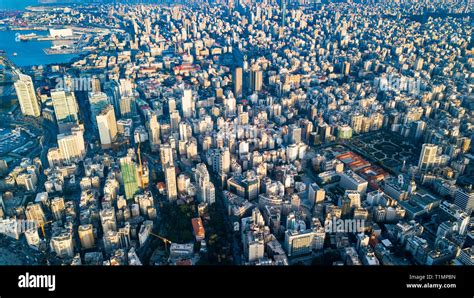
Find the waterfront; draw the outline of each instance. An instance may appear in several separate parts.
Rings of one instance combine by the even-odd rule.
[[[40,41],[18,42],[16,40],[16,33],[22,34],[35,33],[41,35],[46,35],[47,31],[0,31],[0,50],[4,50],[6,53],[8,58],[16,65],[21,67],[41,64],[46,65],[44,64],[66,63],[77,55],[71,54],[47,55],[43,50],[52,46],[52,41]],[[0,11],[5,10],[12,10],[23,11],[26,7],[31,6],[38,5],[38,0],[0,0]]]
[[[44,49],[52,46],[52,41],[32,41],[24,42],[16,41],[16,34],[19,33],[23,34],[34,33],[41,35],[46,35],[47,31],[0,31],[0,50],[4,50],[6,53],[8,58],[16,65],[21,67],[24,66],[29,66],[41,64],[44,65],[49,64],[66,63],[75,57],[77,57],[77,54],[59,54],[49,55],[44,52]],[[18,53],[15,57],[14,53]]]
[[[1,0],[0,3],[0,10],[23,10],[27,7],[29,6],[38,5],[38,0]]]

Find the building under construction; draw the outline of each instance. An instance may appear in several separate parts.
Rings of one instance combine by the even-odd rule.
[[[133,199],[134,195],[138,192],[139,188],[139,179],[137,166],[130,155],[127,156],[120,159],[120,165],[123,182],[125,191],[125,195],[126,199]]]

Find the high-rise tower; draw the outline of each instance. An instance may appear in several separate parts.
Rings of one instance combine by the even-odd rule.
[[[14,83],[14,85],[19,102],[21,110],[23,115],[28,116],[32,116],[36,117],[40,116],[40,109],[36,95],[34,90],[34,86],[31,77],[23,74],[19,74],[19,80]]]

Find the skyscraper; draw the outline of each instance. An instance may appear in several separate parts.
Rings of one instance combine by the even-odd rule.
[[[234,71],[234,77],[233,75],[234,85],[234,94],[235,98],[238,98],[242,96],[242,92],[243,76],[243,71],[241,67],[236,67]]]
[[[94,128],[97,128],[97,120],[96,118],[99,113],[110,103],[106,94],[102,92],[90,92],[88,95],[90,105],[91,115],[91,120]]]
[[[225,109],[226,115],[227,116],[232,116],[236,114],[236,100],[233,96],[229,95],[229,97],[225,99],[225,105],[226,111]]]
[[[183,141],[188,141],[192,136],[192,130],[191,126],[188,123],[181,121],[178,126],[179,130],[179,139]]]
[[[456,191],[455,200],[455,204],[468,214],[470,214],[474,209],[474,190],[472,189],[472,185],[470,186],[465,188],[461,188]]]
[[[32,116],[36,117],[40,116],[40,108],[35,92],[33,83],[31,77],[27,76],[28,75],[19,74],[19,79],[14,84],[14,85],[19,102],[21,110],[23,115],[28,116]]]
[[[286,5],[286,0],[280,0],[281,10],[281,26],[284,27],[286,23],[286,9],[287,3]]]
[[[81,245],[82,249],[89,249],[95,246],[95,240],[93,232],[93,227],[90,223],[85,225],[80,225],[78,228],[78,232]]]
[[[101,223],[104,234],[108,232],[109,231],[116,231],[117,227],[116,216],[114,208],[113,207],[111,208],[103,209],[100,211],[100,215]]]
[[[321,189],[317,183],[311,183],[309,187],[308,194],[308,200],[313,203],[315,204],[324,202],[325,196],[325,191],[322,187]]]
[[[350,120],[350,124],[355,134],[359,134],[360,133],[362,129],[363,115],[357,113],[352,115]]]
[[[435,164],[437,155],[438,148],[436,145],[432,144],[423,144],[419,160],[418,167],[420,171],[423,171],[431,169]]]
[[[92,92],[101,92],[101,83],[100,79],[96,76],[92,76],[91,81],[91,88]]]
[[[72,233],[66,230],[65,230],[60,233],[58,233],[51,238],[50,244],[51,250],[55,252],[59,257],[73,257],[74,253],[74,244],[72,236]]]
[[[161,163],[163,167],[167,164],[173,165],[173,153],[172,148],[170,144],[163,144],[160,148],[160,157]]]
[[[51,91],[51,97],[53,105],[56,118],[58,125],[69,123],[77,123],[78,117],[78,107],[76,99],[73,92],[62,90],[64,89],[59,89]]]
[[[41,240],[40,240],[38,232],[38,229],[32,228],[27,230],[26,230],[24,234],[27,242],[30,247],[36,249],[38,249]]]
[[[135,115],[136,113],[135,101],[135,97],[131,96],[121,96],[119,100],[120,116],[123,117],[131,117]]]
[[[257,67],[256,67],[252,69],[251,76],[251,83],[252,91],[257,92],[261,91],[263,83],[263,72]]]
[[[288,140],[289,144],[297,144],[301,142],[302,130],[298,125],[294,124],[293,124],[289,126],[289,136]]]
[[[132,96],[133,94],[133,85],[131,80],[129,79],[120,79],[119,83],[119,87],[120,95],[123,96]]]
[[[194,108],[194,105],[192,91],[191,89],[185,89],[183,93],[182,101],[181,106],[182,110],[182,114],[184,118],[188,118],[192,117]]]
[[[147,34],[151,34],[151,23],[150,18],[146,18],[145,21],[145,31]]]
[[[346,61],[342,63],[342,74],[345,74],[343,75],[348,76],[350,73],[350,68],[351,64],[348,62]]]
[[[181,120],[181,116],[180,116],[178,111],[176,110],[170,113],[170,127],[172,131],[177,131],[179,128],[179,124]]]
[[[309,229],[304,231],[286,230],[285,235],[284,247],[286,251],[288,256],[293,256],[306,254],[310,253],[312,249],[312,245],[314,237],[314,232]]]
[[[64,133],[57,136],[58,145],[61,157],[62,160],[68,162],[68,163],[75,160],[82,160],[86,153],[86,149],[83,136],[84,132],[84,129],[82,125],[73,127],[69,133]]]
[[[102,148],[110,148],[112,143],[116,140],[117,132],[117,126],[113,106],[109,105],[103,109],[100,114],[96,116],[97,124]]]
[[[157,119],[157,115],[153,114],[150,118],[148,124],[148,130],[150,143],[151,151],[154,152],[158,151],[159,145],[161,141],[160,140],[160,125]]]
[[[164,166],[165,178],[167,193],[169,201],[175,201],[177,198],[177,192],[176,175],[175,168],[172,164],[168,164]]]
[[[416,59],[415,64],[415,70],[419,71],[422,70],[424,61],[423,58],[420,57]]]
[[[261,233],[249,231],[246,236],[246,245],[244,251],[248,261],[253,262],[263,258],[265,249],[264,241],[264,237]]]
[[[424,133],[426,128],[426,122],[425,122],[421,120],[417,120],[419,121],[412,122],[411,125],[412,135],[415,140],[420,140]]]
[[[219,173],[229,173],[230,169],[230,152],[228,147],[225,147],[220,150],[218,156],[217,154],[217,159],[215,163],[213,163],[214,167],[214,172]]]
[[[210,177],[206,165],[203,163],[199,163],[194,171],[196,184],[197,184],[197,197],[200,202],[205,202],[212,205],[215,201],[215,189],[213,184],[210,180]]]
[[[64,202],[64,198],[60,197],[56,197],[51,200],[51,211],[55,220],[61,220],[63,215],[64,215],[65,206]]]
[[[46,221],[46,217],[42,208],[40,204],[36,203],[34,204],[30,202],[27,206],[25,212],[26,216],[28,220],[35,221],[37,225],[43,225]]]
[[[107,95],[109,99],[111,104],[114,106],[114,110],[115,112],[117,117],[120,116],[120,103],[119,101],[121,96],[120,93],[120,86],[117,80],[112,80],[105,83],[104,82],[104,86],[103,90]]]

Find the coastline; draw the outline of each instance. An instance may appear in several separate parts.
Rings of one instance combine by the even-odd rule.
[[[69,51],[52,52],[50,47],[54,46],[53,40],[43,40],[45,39],[22,41],[14,41],[17,38],[18,30],[8,30],[0,31],[0,39],[4,40],[5,42],[0,48],[3,52],[2,55],[8,58],[8,60],[18,68],[30,68],[39,66],[60,65],[64,65],[74,63],[76,59],[80,59],[88,52],[82,52],[72,49]],[[20,31],[38,33],[38,31],[47,31],[45,30],[22,30]]]

